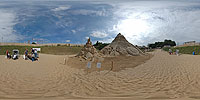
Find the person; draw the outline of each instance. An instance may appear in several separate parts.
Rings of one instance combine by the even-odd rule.
[[[13,51],[12,59],[14,60],[18,59],[18,52],[17,51]]]
[[[15,53],[13,56],[13,60],[19,59],[18,58],[16,54]]]
[[[34,52],[31,56],[32,60],[32,62],[35,61],[35,57]]]
[[[26,49],[24,53],[24,59],[27,60],[28,56],[28,50]]]
[[[193,51],[193,55],[195,55],[195,51]]]
[[[30,53],[26,56],[31,60],[32,60],[32,54]]]
[[[6,55],[8,59],[8,50],[6,50]]]
[[[38,58],[37,51],[37,49],[35,49],[34,52],[35,58]]]
[[[169,54],[171,55],[172,54],[172,50],[170,48],[169,50]]]
[[[10,59],[11,57],[10,53],[9,53],[7,49],[6,53],[7,59]]]
[[[28,50],[26,48],[25,52],[25,56],[29,55],[28,54]]]
[[[34,49],[32,47],[31,49],[31,53],[33,54],[34,53]]]
[[[179,51],[180,50],[176,49],[176,55],[179,56]]]
[[[33,53],[32,55],[31,53],[31,57],[32,63],[34,61],[38,61],[38,59],[35,55],[35,53]]]

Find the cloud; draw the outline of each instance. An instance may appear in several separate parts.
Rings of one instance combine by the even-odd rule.
[[[70,30],[74,33],[76,33],[76,30]]]
[[[69,43],[71,41],[69,40],[64,41]]]
[[[99,10],[89,10],[85,9],[81,9],[79,10],[75,10],[71,11],[71,14],[76,15],[89,15],[102,16],[106,16],[106,13],[105,9],[101,10],[97,11]]]
[[[200,3],[198,2],[190,2],[182,1],[184,2],[176,1],[161,1],[157,2],[153,1],[137,1],[133,2],[128,2],[116,3],[118,4],[112,3],[114,7],[114,18],[117,19],[118,23],[114,25],[112,29],[109,30],[114,32],[115,33],[122,32],[122,33],[127,39],[129,41],[134,44],[141,45],[146,45],[153,42],[158,41],[162,41],[165,39],[171,39],[176,41],[180,43],[184,43],[182,42],[187,41],[194,40],[199,41],[200,34],[200,18],[199,20],[200,14],[200,7],[199,9]]]
[[[0,38],[1,42],[16,42],[18,40],[22,39],[22,36],[15,34],[15,30],[14,32],[13,27],[16,23],[16,15],[14,13],[7,10],[0,10]]]
[[[97,31],[95,31],[91,33],[90,36],[98,38],[104,38],[108,36],[108,34],[103,32]]]
[[[61,6],[57,8],[52,9],[52,11],[56,11],[54,12],[59,11],[67,10],[71,8],[71,6],[67,5],[69,6]]]
[[[109,39],[105,39],[98,41],[101,42],[106,43],[110,43],[115,39],[113,38],[107,38]]]
[[[110,0],[100,0],[97,2],[94,0],[89,0],[85,3],[81,2],[82,6],[76,6],[81,4],[76,2],[72,3],[68,2],[50,2],[34,1],[36,4],[20,2],[13,4],[6,3],[6,9],[17,9],[15,14],[14,12],[0,10],[0,41],[2,36],[4,36],[4,40],[15,41],[21,37],[14,32],[12,27],[16,24],[15,20],[19,18],[19,20],[29,20],[26,22],[24,21],[20,31],[19,28],[16,33],[24,34],[29,36],[35,34],[32,36],[37,36],[48,37],[44,35],[49,35],[48,38],[53,38],[60,33],[61,39],[57,39],[56,41],[65,41],[66,39],[61,35],[65,34],[74,36],[79,42],[83,41],[78,33],[91,33],[90,29],[101,30],[92,32],[89,36],[94,37],[94,41],[99,40],[110,42],[115,37],[117,33],[121,32],[131,43],[138,45],[146,45],[153,42],[158,41],[162,41],[165,39],[172,39],[180,43],[187,41],[194,40],[199,41],[200,34],[200,19],[199,21],[200,13],[200,1],[196,0],[192,0],[191,2],[184,0],[179,1],[177,0],[125,0],[116,0],[118,1]],[[34,31],[36,26],[39,32],[27,33],[24,32],[25,29],[28,30],[32,28]],[[45,24],[41,26],[52,26],[53,29],[48,27],[47,28],[37,27],[42,24]],[[32,20],[36,21],[39,24],[30,24]],[[31,5],[29,9],[24,9],[23,11],[24,7]],[[41,10],[44,8],[48,8],[49,11]],[[66,14],[58,11],[64,11],[67,10]],[[86,23],[88,19],[92,22]],[[51,19],[52,15],[58,18],[52,18]],[[84,34],[83,37],[85,37],[89,34]],[[51,31],[55,28],[56,32]],[[26,15],[26,18],[20,18]],[[54,10],[57,13],[52,13]],[[69,6],[68,4],[72,5],[73,7]],[[49,23],[52,25],[45,25]],[[38,7],[38,3],[41,3]],[[55,7],[53,10],[51,7]],[[79,15],[85,15],[83,17]],[[62,3],[62,6],[59,5]],[[78,34],[71,34],[76,33]]]
[[[90,38],[89,37],[85,37],[86,40]]]

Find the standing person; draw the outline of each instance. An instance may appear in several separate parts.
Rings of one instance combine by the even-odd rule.
[[[35,48],[34,50],[35,58],[38,58],[37,54],[37,50]]]
[[[169,54],[171,55],[172,54],[172,50],[170,48],[169,50]]]
[[[28,54],[28,50],[26,48],[25,52],[25,56],[29,55]]]
[[[31,48],[31,54],[35,53],[34,52],[33,48]]]
[[[179,56],[179,51],[180,50],[176,49],[176,55]]]
[[[34,53],[34,49],[32,47],[31,49],[31,53],[33,54]]]

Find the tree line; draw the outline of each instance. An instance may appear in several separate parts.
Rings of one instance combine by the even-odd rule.
[[[150,44],[148,44],[148,47],[151,48],[163,48],[165,46],[169,46],[173,47],[171,46],[176,46],[176,42],[171,40],[166,40],[168,39],[164,40],[164,42],[157,42]]]

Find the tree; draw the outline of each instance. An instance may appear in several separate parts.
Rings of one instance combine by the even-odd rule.
[[[110,44],[108,43],[104,43],[97,41],[96,44],[92,45],[97,49],[100,50],[104,48],[106,46]]]
[[[32,42],[32,44],[38,44],[36,42]]]
[[[150,44],[148,44],[148,47],[151,48],[162,48],[166,45],[172,46],[176,46],[176,42],[174,41],[165,39],[164,42],[157,42]]]

